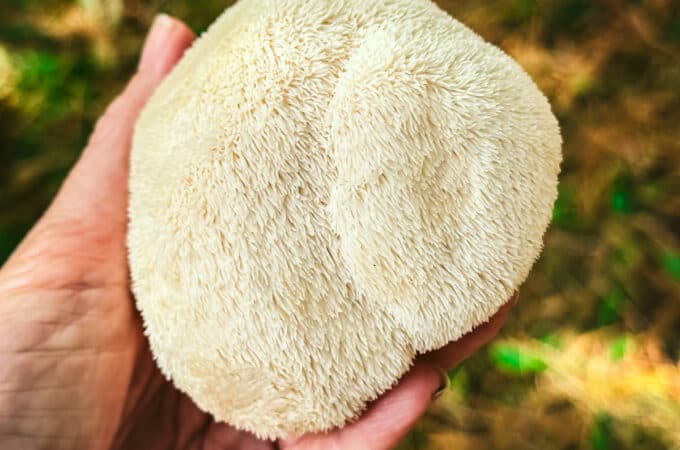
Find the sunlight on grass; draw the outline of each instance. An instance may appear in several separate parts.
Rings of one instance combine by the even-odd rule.
[[[563,130],[564,157],[558,198],[553,210],[553,223],[545,238],[545,250],[521,290],[521,298],[499,339],[450,373],[451,387],[403,442],[401,449],[456,450],[651,450],[680,448],[680,202],[680,10],[674,1],[546,0],[441,0],[436,3],[518,60],[549,98]],[[43,211],[83,147],[98,117],[134,72],[145,33],[158,9],[183,17],[196,31],[202,31],[231,0],[142,2],[115,0],[0,1],[0,204],[0,262],[6,258]]]

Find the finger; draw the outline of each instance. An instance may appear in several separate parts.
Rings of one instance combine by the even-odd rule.
[[[339,449],[373,450],[390,449],[400,442],[428,407],[434,394],[440,389],[442,382],[439,370],[435,367],[425,362],[419,362],[403,377],[395,387],[373,403],[369,407],[359,421],[350,424],[341,429],[325,434],[307,435],[299,439],[281,442],[281,449],[298,450]]]
[[[471,355],[499,333],[518,297],[516,293],[511,300],[506,304],[488,321],[460,339],[439,350],[420,356],[412,370],[404,376],[397,386],[371,405],[359,421],[336,431],[326,434],[308,435],[296,440],[282,443],[282,449],[307,450],[333,448],[342,449],[346,448],[359,449],[389,449],[398,444],[427,409],[433,398],[443,388],[440,368],[449,370]]]
[[[493,339],[500,331],[507,319],[518,298],[517,292],[509,302],[502,306],[494,316],[487,322],[481,325],[466,335],[442,348],[423,355],[420,358],[427,361],[431,364],[442,368],[448,370],[456,366],[479,350],[481,347]]]
[[[122,94],[113,101],[97,124],[89,143],[78,162],[67,178],[55,202],[53,209],[59,209],[62,214],[66,210],[80,216],[96,213],[106,215],[110,212],[124,218],[125,214],[120,215],[121,207],[124,212],[127,196],[128,159],[135,122],[142,108],[157,87],[195,39],[194,33],[183,23],[166,15],[158,15],[145,42],[138,70]]]

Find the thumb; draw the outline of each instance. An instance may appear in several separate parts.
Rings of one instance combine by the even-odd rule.
[[[84,257],[91,261],[107,261],[119,271],[105,271],[107,277],[127,280],[124,237],[127,221],[127,197],[128,161],[134,125],[143,106],[165,76],[177,62],[196,37],[181,21],[162,15],[157,17],[146,40],[138,70],[124,91],[109,107],[98,123],[87,147],[66,179],[51,206],[26,237],[3,268],[4,273],[14,273],[18,279],[25,280],[27,271],[38,276],[44,275],[45,271],[32,269],[47,255],[60,258],[64,255]],[[69,273],[61,273],[58,277],[60,284],[73,275]],[[72,270],[77,265],[68,265],[67,269]]]
[[[47,214],[53,214],[81,220],[93,217],[104,218],[117,223],[125,223],[127,195],[128,162],[134,125],[142,108],[157,87],[195,39],[194,33],[184,24],[178,20],[162,14],[155,19],[145,43],[137,73],[133,77],[122,94],[113,101],[98,122],[87,147],[65,181],[55,201]]]

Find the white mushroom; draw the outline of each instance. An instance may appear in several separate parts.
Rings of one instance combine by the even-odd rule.
[[[554,202],[561,155],[560,132],[547,100],[517,63],[427,0],[243,0],[227,10],[195,44],[149,101],[137,125],[131,160],[129,250],[133,287],[153,353],[162,372],[203,409],[218,418],[267,439],[333,428],[360,414],[367,403],[391,387],[407,371],[417,354],[441,347],[489,319],[525,279],[539,253]]]

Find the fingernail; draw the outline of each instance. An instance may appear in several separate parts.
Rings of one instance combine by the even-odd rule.
[[[432,395],[432,399],[433,401],[441,397],[448,389],[450,385],[450,380],[447,371],[441,368],[438,369],[440,379],[440,383],[438,388]]]
[[[178,26],[178,22],[166,14],[158,14],[155,18],[146,39],[140,60],[139,67],[140,71],[152,69],[155,67],[154,61],[164,60],[162,57],[167,48],[170,37]]]

